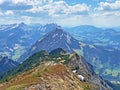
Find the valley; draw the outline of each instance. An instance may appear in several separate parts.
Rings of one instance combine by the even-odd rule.
[[[120,90],[120,0],[0,0],[0,90]]]
[[[3,37],[4,41],[4,45],[3,42],[0,46],[1,52],[0,52],[2,56],[7,56],[11,59],[20,63],[22,63],[26,62],[27,63],[26,59],[27,59],[34,54],[42,50],[46,50],[46,55],[55,49],[60,48],[64,49],[64,53],[68,53],[75,52],[79,55],[84,57],[88,63],[92,64],[93,72],[95,69],[95,72],[101,76],[106,80],[119,82],[120,79],[119,74],[120,76],[119,57],[120,52],[119,48],[119,32],[113,29],[109,30],[112,32],[108,32],[108,30],[105,30],[101,28],[97,28],[92,26],[81,26],[72,28],[64,28],[64,29],[56,24],[52,23],[53,24],[48,24],[44,26],[35,24],[33,25],[27,25],[23,23],[19,23],[21,24],[6,25],[2,30],[1,28],[0,32],[4,34],[4,35],[0,34],[1,40],[0,38],[1,42]],[[21,73],[22,73],[27,70],[27,71],[39,65],[40,62],[36,61],[34,61],[35,58],[31,59],[34,60],[29,63],[24,65],[25,70],[21,70],[23,67],[21,67],[21,64],[17,67],[16,65],[15,67],[17,71],[8,72],[10,77],[7,80],[7,81],[13,77],[11,76],[17,75],[18,71],[20,70]],[[0,74],[1,79],[6,77],[7,73],[3,78],[2,73]],[[33,64],[35,66],[30,66],[32,65],[31,63],[35,63],[37,64]],[[97,36],[96,33],[100,33]],[[107,39],[107,41],[105,40],[103,39]],[[21,68],[21,69],[17,69],[17,68]],[[10,34],[13,33],[14,31],[14,34]],[[8,37],[6,36],[11,35]],[[114,38],[118,37],[117,39]],[[14,37],[16,40],[13,39]],[[12,38],[13,41],[11,41]]]

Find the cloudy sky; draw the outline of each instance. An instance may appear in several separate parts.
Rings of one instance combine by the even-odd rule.
[[[120,0],[0,0],[0,24],[17,23],[21,22],[30,23],[39,23],[43,24],[50,23],[57,23],[63,26],[69,26],[86,25],[90,25],[106,27],[115,27],[120,26]]]

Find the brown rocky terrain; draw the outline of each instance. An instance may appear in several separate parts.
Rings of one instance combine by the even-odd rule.
[[[74,73],[69,69],[65,66],[65,65],[52,62],[45,62],[47,63],[43,63],[42,65],[35,68],[31,70],[20,75],[19,75],[10,81],[2,85],[1,84],[0,90],[94,90],[92,89],[96,90],[99,90],[99,88],[96,84],[96,86],[90,83],[81,81],[80,80],[75,73]]]

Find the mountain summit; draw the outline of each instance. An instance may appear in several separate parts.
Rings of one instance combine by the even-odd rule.
[[[59,26],[58,25],[55,29],[55,30],[52,31],[45,35],[36,42],[25,54],[24,53],[22,57],[21,55],[21,58],[17,61],[21,62],[27,58],[28,57],[32,55],[37,52],[42,51],[40,50],[45,50],[49,52],[55,49],[59,48],[63,48],[65,51],[70,52],[74,51],[75,50],[80,49],[79,42],[66,32]]]

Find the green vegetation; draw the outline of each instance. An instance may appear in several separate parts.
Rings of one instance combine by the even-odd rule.
[[[109,67],[110,68],[104,69],[104,70],[102,74],[105,75],[112,75],[113,77],[117,77],[119,75],[120,71],[119,72],[120,67],[119,66],[113,69]]]
[[[59,49],[56,49],[50,52],[50,55],[61,55],[66,53],[66,51],[61,48],[57,48]]]
[[[6,73],[0,77],[0,83],[7,82],[7,84],[6,84],[1,87],[2,89],[3,90],[22,90],[26,87],[29,87],[31,85],[42,84],[45,80],[45,83],[47,79],[48,80],[47,82],[52,84],[49,85],[51,85],[55,84],[56,87],[56,82],[57,83],[61,83],[57,85],[59,86],[63,85],[62,88],[66,85],[67,85],[66,87],[68,88],[68,84],[70,85],[73,87],[74,85],[76,89],[74,90],[93,90],[93,88],[98,88],[91,83],[83,82],[79,81],[81,80],[75,76],[74,75],[70,70],[72,67],[72,70],[77,69],[79,69],[79,66],[77,65],[75,66],[70,63],[72,63],[79,59],[79,57],[75,52],[70,54],[60,54],[58,53],[57,55],[53,54],[49,54],[45,51],[41,51],[33,55],[27,59],[21,64],[16,68],[11,71],[10,71]],[[75,80],[74,84],[73,81],[73,80]],[[69,83],[67,84],[65,83]]]
[[[0,52],[0,55],[4,55],[9,56],[10,54],[11,53],[7,52],[3,51],[5,52]]]
[[[14,85],[16,86],[12,86],[6,89],[7,90],[24,90],[24,87],[26,86],[22,85]]]
[[[25,48],[21,46],[16,50],[14,51],[14,55],[12,56],[12,60],[18,60],[16,59],[20,58],[21,55],[24,54],[25,50]]]
[[[91,90],[91,86],[90,88],[89,84],[88,84],[84,86],[84,90]]]
[[[16,68],[6,73],[3,74],[5,75],[1,75],[0,78],[0,83],[3,82],[11,80],[12,78],[24,72],[36,67],[40,65],[42,63],[40,62],[49,61],[53,61],[57,63],[61,63],[66,64],[68,63],[70,59],[69,60],[69,55],[47,55],[49,54],[45,51],[41,51],[33,55],[26,60]],[[41,76],[39,74],[36,75]]]
[[[62,64],[66,64],[70,61],[69,56],[70,55],[51,55],[49,59],[52,61],[64,63]]]
[[[16,68],[8,72],[3,75],[0,76],[0,80],[1,78],[0,82],[7,81],[14,77],[15,76],[21,73],[29,70],[39,65],[40,65],[40,63],[42,59],[43,56],[44,58],[43,51],[40,52],[35,54],[30,57],[21,64]],[[41,57],[41,58],[40,59],[40,57]]]

